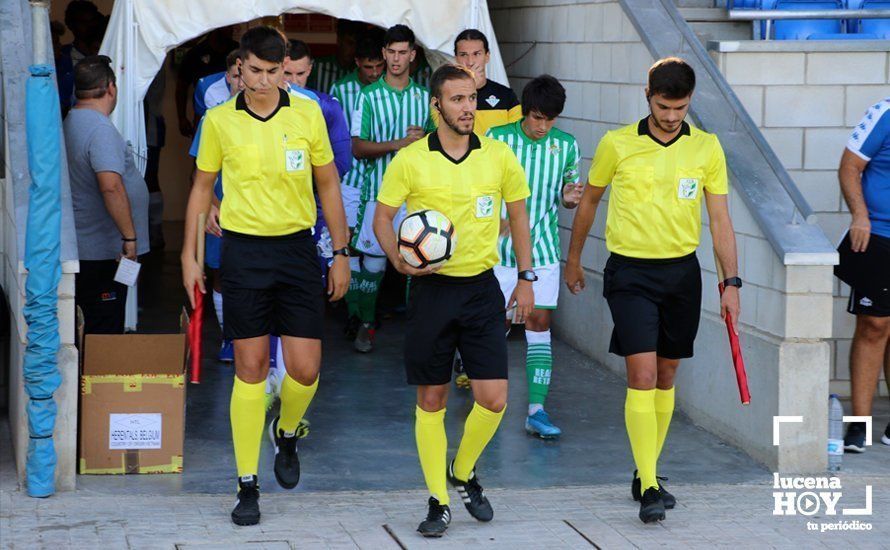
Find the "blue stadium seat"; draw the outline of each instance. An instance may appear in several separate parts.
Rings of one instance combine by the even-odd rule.
[[[840,34],[842,30],[841,19],[814,19],[812,20],[776,20],[773,25],[773,37],[777,40],[806,40],[811,34]],[[830,10],[841,9],[842,5],[839,0],[778,0],[775,5],[776,10]]]
[[[886,19],[861,19],[858,23],[858,33],[875,35],[879,39],[890,39],[890,18]],[[890,10],[890,1],[882,0],[864,0],[861,5],[861,9],[883,9]]]

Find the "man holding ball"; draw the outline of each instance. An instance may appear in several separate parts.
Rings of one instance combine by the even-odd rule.
[[[418,386],[415,427],[419,459],[430,494],[428,514],[417,530],[424,536],[437,537],[445,533],[451,518],[446,479],[457,489],[469,513],[479,521],[490,521],[494,514],[475,473],[475,463],[496,431],[505,411],[507,395],[507,348],[503,334],[504,300],[492,269],[499,261],[497,248],[501,202],[506,202],[520,279],[508,303],[520,321],[528,317],[534,306],[529,229],[525,200],[530,194],[522,166],[506,144],[473,134],[477,92],[471,71],[449,64],[437,69],[430,81],[431,104],[442,120],[435,132],[399,151],[386,171],[378,197],[373,227],[382,249],[399,272],[412,276],[405,353],[407,383]],[[438,210],[453,222],[458,243],[451,258],[439,268],[414,269],[400,256],[392,221],[405,201],[409,212],[427,209]],[[476,403],[466,420],[464,434],[454,460],[448,465],[444,417],[455,349],[461,352]]]

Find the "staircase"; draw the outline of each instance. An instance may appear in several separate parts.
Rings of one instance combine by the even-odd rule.
[[[741,21],[731,21],[728,17],[726,6],[726,0],[674,0],[674,4],[702,43],[706,45],[708,41],[723,40],[752,40],[753,25],[749,22]]]

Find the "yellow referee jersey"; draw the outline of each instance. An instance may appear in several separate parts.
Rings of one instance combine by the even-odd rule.
[[[196,163],[198,169],[207,172],[223,172],[225,199],[221,202],[220,224],[223,229],[244,234],[263,236],[276,236],[290,234],[313,227],[316,222],[316,206],[313,189],[312,167],[325,165],[333,161],[333,155],[321,109],[315,101],[294,96],[280,89],[279,105],[270,116],[263,119],[248,109],[243,92],[234,99],[211,109],[205,115]]]
[[[396,155],[385,174],[377,200],[381,203],[397,208],[407,201],[408,213],[429,208],[441,212],[454,224],[457,243],[453,256],[438,272],[442,275],[460,277],[472,276],[492,268],[499,260],[497,245],[502,201],[511,202],[526,199],[530,194],[523,169],[510,148],[503,142],[470,134],[470,149],[462,159],[453,159],[446,154],[441,145],[437,133],[435,132],[403,149]]]
[[[692,127],[684,122],[678,135],[667,144],[659,141],[649,133],[648,117],[639,122],[607,133],[598,145],[589,174],[589,184],[598,188],[612,184],[606,226],[606,242],[608,250],[621,255],[638,258],[672,258],[685,256],[695,251],[700,241],[701,221],[701,204],[703,191],[714,194],[728,194],[728,182],[724,153],[716,136]]]

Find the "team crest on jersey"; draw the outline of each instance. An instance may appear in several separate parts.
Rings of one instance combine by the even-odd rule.
[[[500,101],[500,99],[496,97],[496,96],[492,94],[487,99],[486,97],[485,102],[489,104],[491,107],[495,107]]]
[[[493,216],[493,207],[494,203],[492,195],[477,196],[476,205],[476,218],[485,218]]]
[[[553,155],[557,155],[560,153],[561,149],[557,143],[552,143],[549,148],[549,152]]]
[[[699,180],[695,178],[682,178],[679,180],[678,193],[678,198],[685,200],[694,200],[697,195],[699,184]]]

